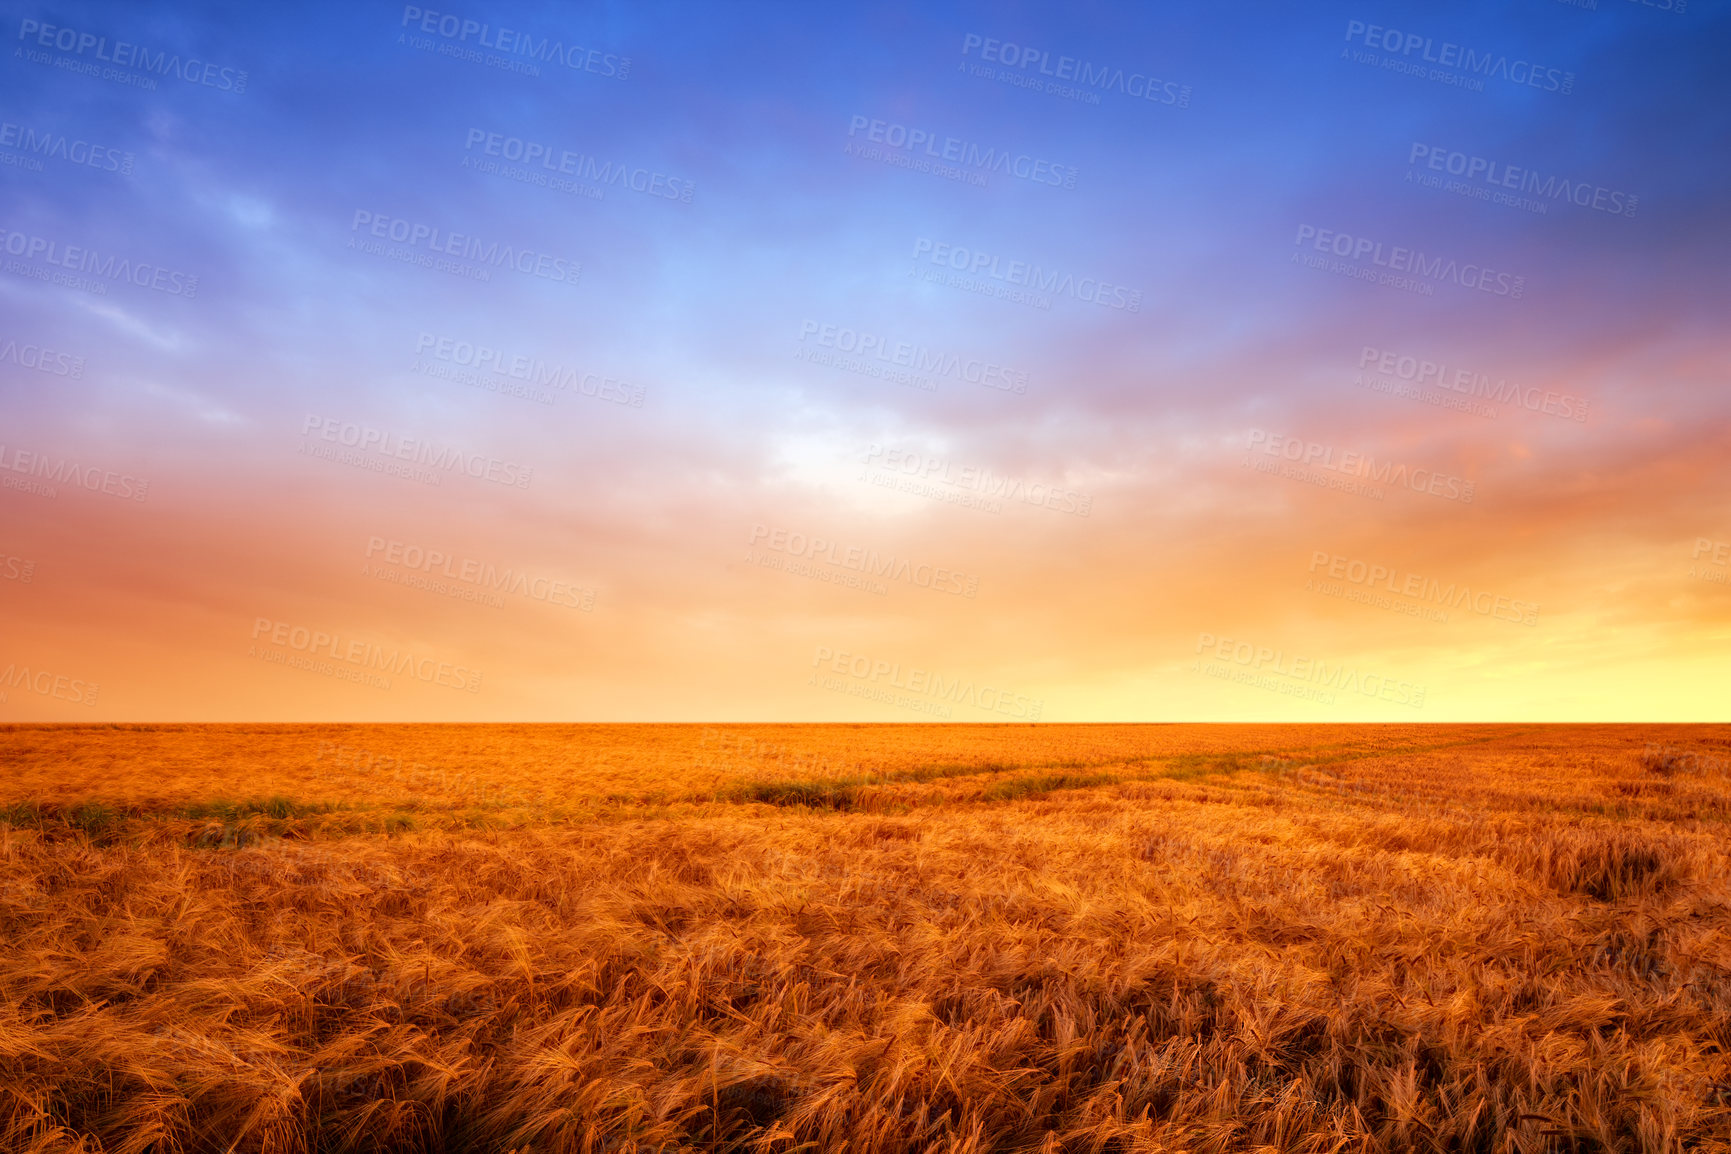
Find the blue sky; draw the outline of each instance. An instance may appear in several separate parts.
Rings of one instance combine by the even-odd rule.
[[[153,499],[138,509],[7,492],[13,540],[62,577],[0,606],[29,660],[105,669],[122,715],[423,715],[441,704],[406,691],[375,701],[345,686],[241,661],[248,621],[290,612],[479,656],[500,673],[476,716],[900,717],[894,707],[810,695],[795,677],[800,653],[847,635],[1034,687],[1064,716],[1358,716],[1187,677],[1188,638],[1220,619],[1423,675],[1450,716],[1601,713],[1620,679],[1668,668],[1651,708],[1691,709],[1726,607],[1678,551],[1725,537],[1727,16],[1719,5],[1365,3],[1309,5],[427,6],[10,5],[0,118],[16,133],[95,145],[126,165],[80,165],[15,144],[0,174],[7,232],[198,277],[196,296],[116,282],[95,289],[44,282],[40,259],[0,277],[8,339],[84,358],[76,380],[0,365],[6,440],[154,474]],[[1559,608],[1541,632],[1515,638],[1349,612],[1294,591],[1306,557],[1328,543],[1460,568]],[[578,623],[526,605],[482,619],[461,603],[356,584],[355,541],[413,533],[580,575],[600,596]],[[790,574],[738,570],[752,525],[788,523],[919,555],[952,553],[993,592],[982,605],[859,596]],[[1365,500],[1241,468],[1253,429],[1474,480],[1481,501]],[[424,485],[306,458],[308,418],[407,436],[535,469],[533,486]],[[1040,509],[992,513],[859,479],[874,444],[1095,495],[1087,522]],[[1489,418],[1353,385],[1367,347],[1591,401],[1589,421],[1508,410]],[[813,326],[995,365],[1027,382],[1020,394],[947,377],[924,389],[834,364]],[[426,350],[464,344],[567,368],[639,405],[568,390],[540,401],[463,385]],[[489,279],[423,267],[426,245],[363,247],[376,220],[475,238],[547,268],[581,265],[574,282],[494,267]],[[946,284],[934,253],[965,251],[1135,293],[1136,310],[1089,303],[1087,286],[1034,304],[1001,298],[1004,280]],[[690,200],[576,179],[564,190],[486,170],[486,133],[614,166]],[[905,128],[1067,176],[1056,185],[992,170],[982,182],[886,162]],[[538,75],[472,58],[482,25],[561,45],[580,68],[544,62]],[[119,40],[209,67],[194,78],[80,72]],[[1499,204],[1483,176],[1444,187],[1468,160],[1588,192]],[[1377,284],[1394,249],[1419,251],[1455,272]],[[1492,62],[1479,92],[1460,66],[1389,69],[1462,51]],[[1029,87],[1066,57],[1106,84]]]

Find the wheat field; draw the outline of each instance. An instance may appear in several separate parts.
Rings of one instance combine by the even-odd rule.
[[[35,726],[0,727],[0,1148],[9,1151],[1407,1151],[1731,1151],[1731,726]]]

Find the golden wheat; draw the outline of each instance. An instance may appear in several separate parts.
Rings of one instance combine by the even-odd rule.
[[[0,837],[0,1147],[23,1151],[600,1150],[945,1151],[1731,1150],[1731,925],[1726,728],[1457,726],[13,727],[0,730],[6,773]]]

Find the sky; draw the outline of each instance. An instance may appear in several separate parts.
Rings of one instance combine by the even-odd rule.
[[[1731,675],[1731,264],[1731,15],[1704,0],[926,5],[5,4],[0,132],[0,721],[1723,721]]]

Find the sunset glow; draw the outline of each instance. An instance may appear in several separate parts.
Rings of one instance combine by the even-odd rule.
[[[0,132],[0,415],[0,720],[1362,721],[1709,720],[1723,715],[1731,620],[1726,15],[1712,3],[1354,3],[1024,9],[490,5],[484,8],[75,6],[13,9]]]

